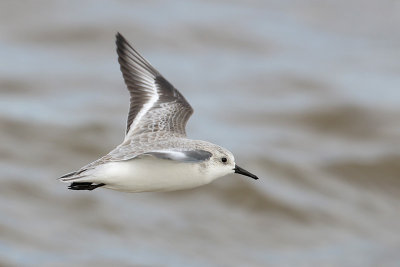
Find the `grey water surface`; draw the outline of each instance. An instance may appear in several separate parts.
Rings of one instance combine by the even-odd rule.
[[[0,266],[400,266],[400,12],[400,2],[392,0],[341,1],[20,1],[2,0],[0,7]],[[78,168],[108,152],[123,139],[129,98],[116,58],[114,35],[120,31],[168,80],[178,88],[196,110],[186,128],[190,137],[218,143],[234,152],[237,164],[261,177],[257,182],[234,174],[201,188],[179,192],[130,194],[101,189],[92,192],[70,191],[55,178]]]

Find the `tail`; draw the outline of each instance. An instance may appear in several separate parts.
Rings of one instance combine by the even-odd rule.
[[[93,190],[97,188],[105,185],[104,183],[96,184],[94,184],[90,182],[73,182],[68,188],[68,189],[73,190]]]
[[[81,170],[68,173],[64,175],[57,179],[63,182],[68,182],[82,178],[88,176],[84,174],[87,170],[88,169],[81,169]]]
[[[74,172],[68,173],[64,175],[59,178],[58,179],[62,181],[66,181],[70,179],[72,179],[70,178],[74,176],[79,172],[75,171]]]
[[[80,182],[74,182],[75,181],[88,176],[84,174],[87,169],[82,169],[84,170],[75,171],[64,175],[57,179],[63,182],[72,182],[69,186],[68,189],[73,190],[93,190],[97,188],[106,185],[103,183],[95,184],[92,182],[88,182],[84,181]]]

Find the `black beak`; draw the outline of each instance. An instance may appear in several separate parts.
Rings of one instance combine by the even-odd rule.
[[[259,178],[255,175],[251,173],[236,165],[235,166],[234,170],[235,172],[236,173],[241,174],[252,178],[256,180]]]

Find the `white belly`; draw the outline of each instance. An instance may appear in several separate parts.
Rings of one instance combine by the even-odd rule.
[[[162,191],[168,191],[192,188],[209,183],[213,179],[209,179],[200,164],[194,163],[178,163],[170,160],[141,158],[127,161],[117,162],[111,162],[98,167],[96,171],[94,171],[91,182],[107,184],[103,187],[120,191],[131,192]]]

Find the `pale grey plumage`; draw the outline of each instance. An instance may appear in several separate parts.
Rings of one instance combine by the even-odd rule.
[[[186,151],[160,151],[150,152],[144,153],[137,157],[148,156],[152,156],[157,158],[160,159],[170,160],[179,162],[192,163],[202,162],[211,158],[212,154],[211,152],[203,150],[190,150]]]
[[[126,135],[123,143],[118,146],[108,154],[97,160],[83,167],[77,172],[68,174],[62,177],[67,177],[71,180],[81,177],[83,172],[105,162],[129,160],[149,151],[157,151],[170,149],[174,151],[180,151],[191,148],[200,150],[206,148],[208,143],[203,141],[197,144],[192,140],[186,138],[185,126],[189,118],[193,113],[193,109],[180,92],[171,84],[145,59],[132,47],[120,33],[117,33],[116,40],[118,59],[125,83],[130,94],[130,108],[127,121]],[[204,160],[208,159],[204,156]]]
[[[235,172],[257,179],[257,177],[236,165],[232,153],[220,146],[204,141],[187,139],[185,129],[186,123],[193,112],[192,108],[182,95],[128,43],[122,35],[118,33],[116,39],[118,59],[122,73],[130,95],[130,108],[128,116],[126,134],[123,142],[108,154],[76,171],[63,176],[59,179],[64,182],[72,182],[68,189],[77,190],[92,190],[103,186],[110,189],[131,192],[158,191],[167,191],[191,188],[206,184],[219,177]]]

